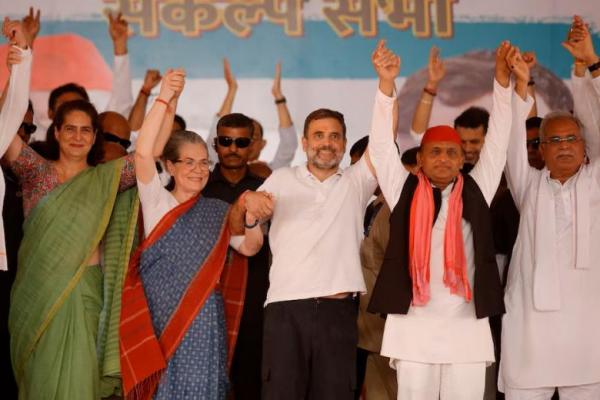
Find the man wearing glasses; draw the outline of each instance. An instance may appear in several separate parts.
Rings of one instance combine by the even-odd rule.
[[[576,35],[562,44],[575,58],[575,73],[572,80],[576,117],[567,112],[554,112],[545,116],[539,130],[540,148],[546,168],[538,170],[530,166],[523,140],[525,136],[525,120],[530,106],[519,99],[513,99],[513,129],[508,151],[506,171],[510,190],[521,215],[518,237],[509,269],[505,300],[507,311],[503,319],[502,350],[499,385],[508,400],[550,399],[557,387],[561,398],[584,400],[600,398],[600,320],[597,316],[600,305],[600,247],[595,243],[600,234],[600,58],[595,54],[587,26],[576,16],[571,29]]]
[[[255,256],[248,258],[248,272],[244,305],[235,352],[231,368],[231,379],[236,400],[260,399],[261,387],[261,375],[263,308],[268,287],[269,259],[269,247],[266,235],[265,244]],[[265,180],[253,174],[249,169],[250,146],[253,135],[254,125],[252,119],[240,113],[234,113],[221,116],[216,127],[217,134],[212,145],[218,156],[218,162],[212,171],[203,193],[207,197],[217,198],[233,204],[240,195],[248,190],[256,190]]]
[[[117,112],[109,111],[99,114],[99,121],[102,134],[104,138],[104,163],[121,157],[126,155],[131,144],[130,138],[131,136],[131,130],[127,119]]]

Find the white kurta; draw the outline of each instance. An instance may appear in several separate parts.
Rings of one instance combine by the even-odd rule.
[[[18,65],[14,65],[11,72],[5,102],[0,112],[0,157],[2,157],[16,135],[22,122],[28,106],[28,101],[31,71],[32,54],[30,49],[25,50],[21,50],[22,60]],[[8,270],[6,255],[4,228],[2,218],[0,218],[0,270]],[[5,192],[5,184],[3,176],[0,176],[0,210],[2,210]]]
[[[431,298],[428,304],[422,307],[411,306],[406,315],[388,314],[385,327],[381,354],[394,359],[427,363],[494,362],[493,342],[487,318],[476,319],[474,301],[466,303],[463,297],[451,294],[443,282],[443,244],[449,193],[451,189],[450,185],[442,193],[441,209],[432,231],[430,267],[430,282]],[[506,151],[511,123],[511,88],[504,88],[494,81],[494,102],[485,143],[479,161],[470,174],[478,185],[489,205],[498,186],[506,158]],[[388,204],[393,208],[397,203],[408,174],[402,166],[399,155],[393,145],[392,120],[391,112],[393,100],[378,92],[375,102],[369,148],[369,153],[376,170],[380,186]],[[470,224],[463,220],[462,227],[469,281],[472,288],[475,268],[474,261],[473,235]]]
[[[591,160],[590,164],[582,166],[578,173],[562,185],[549,177],[549,170],[538,171],[528,165],[525,141],[525,120],[530,109],[529,105],[516,98],[513,102],[513,130],[508,152],[507,175],[510,189],[521,216],[519,230],[509,270],[505,300],[507,311],[503,319],[501,368],[499,386],[524,389],[531,388],[582,385],[600,381],[600,247],[595,242],[600,235],[600,151],[597,123],[600,112],[600,77],[593,80],[573,77],[573,89],[576,113],[583,119],[587,128],[584,132],[587,153]],[[535,239],[536,223],[537,199],[540,185],[547,185],[553,195],[555,230],[553,239],[546,246],[557,249],[556,263],[558,268],[559,306],[557,310],[543,311],[537,310],[533,291],[534,285],[541,285],[535,279]],[[590,203],[590,233],[589,265],[576,268],[577,222],[576,186],[581,179],[587,191]]]

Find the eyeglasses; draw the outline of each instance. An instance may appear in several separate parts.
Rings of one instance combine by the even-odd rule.
[[[112,133],[108,132],[103,132],[103,136],[106,141],[108,142],[112,142],[120,144],[123,148],[127,150],[130,146],[131,145],[131,141],[126,139],[121,138],[118,136]]]
[[[36,130],[37,128],[36,124],[23,122],[20,126],[20,128],[23,128],[24,132],[28,135],[32,135]]]
[[[565,142],[569,144],[572,144],[577,142],[581,140],[581,138],[575,135],[569,135],[564,137],[556,136],[549,137],[545,140],[540,142],[544,144],[555,145],[561,144],[559,143],[564,142]]]
[[[223,147],[230,147],[234,142],[237,148],[245,148],[249,146],[251,142],[251,138],[243,137],[234,138],[226,136],[218,136],[217,139],[218,144]]]
[[[195,160],[190,158],[185,158],[187,159],[178,159],[172,162],[175,163],[182,163],[184,168],[191,171],[192,170],[197,166],[201,169],[206,169],[204,170],[210,169],[210,168],[213,164],[214,163],[210,160],[206,159],[199,160]]]
[[[526,141],[527,147],[534,147],[532,148],[537,149],[539,148],[540,140],[539,138],[534,138],[536,139],[530,139]]]

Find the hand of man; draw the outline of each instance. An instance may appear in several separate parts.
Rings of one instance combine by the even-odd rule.
[[[11,20],[7,17],[5,17],[2,29],[3,34],[8,40],[11,45],[17,46],[23,49],[27,49],[27,41],[23,29],[21,21]]]
[[[506,57],[506,61],[515,77],[515,89],[518,94],[524,99],[526,99],[527,93],[527,86],[530,79],[530,71],[528,66],[526,62],[523,58],[518,47],[511,47]]]
[[[436,90],[439,83],[445,76],[445,66],[440,56],[440,50],[436,46],[432,46],[430,50],[428,66],[428,81],[426,87],[434,92]]]
[[[160,88],[159,98],[165,101],[170,102],[174,97],[178,97],[181,93],[185,85],[185,71],[180,68],[178,69],[169,69],[165,74],[162,80],[161,89]]]
[[[382,92],[388,96],[392,96],[394,87],[394,80],[399,75],[401,62],[401,58],[387,48],[384,40],[380,40],[375,50],[372,55],[372,62],[380,82],[379,87]]]
[[[41,25],[40,20],[40,9],[38,9],[34,16],[34,8],[30,6],[29,14],[25,16],[22,20],[23,30],[29,47],[33,47],[33,44],[40,30]]]
[[[272,89],[272,93],[275,99],[278,100],[283,98],[284,97],[282,93],[281,86],[281,62],[278,62],[275,67],[275,74]]]
[[[510,82],[510,77],[511,71],[507,63],[506,59],[511,46],[509,41],[503,41],[496,50],[495,74],[495,78],[501,86],[507,88]]]
[[[150,69],[148,70],[147,70],[145,75],[142,87],[142,90],[146,92],[146,93],[150,93],[160,82],[162,78],[162,77],[159,70],[154,69]]]
[[[535,52],[524,52],[522,53],[522,57],[529,69],[530,73],[535,66],[537,66],[537,58]]]
[[[274,206],[275,201],[273,195],[267,192],[257,192],[247,191],[244,197],[246,212],[251,214],[257,218],[261,220],[266,220],[272,217]]]
[[[8,50],[7,57],[7,66],[9,71],[13,70],[12,69],[12,66],[18,64],[22,61],[22,58],[20,50],[13,46],[10,46]]]
[[[122,55],[127,54],[127,43],[129,32],[128,22],[123,18],[122,13],[119,12],[115,18],[112,13],[108,13],[109,25],[109,33],[111,38],[113,42],[114,52],[115,55]]]
[[[599,59],[595,51],[593,44],[592,37],[589,31],[589,28],[579,16],[574,16],[572,24],[567,37],[566,41],[561,44],[572,55],[576,62],[582,62],[589,66],[599,61]]]
[[[223,58],[223,62],[224,78],[228,86],[228,90],[236,90],[237,88],[237,83],[236,79],[231,70],[231,67],[229,62],[227,58]]]

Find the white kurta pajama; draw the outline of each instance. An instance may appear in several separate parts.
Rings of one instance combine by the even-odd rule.
[[[600,399],[600,389],[583,390],[583,385],[600,384],[600,246],[596,243],[600,233],[600,131],[597,126],[600,114],[600,78],[593,79],[572,77],[576,113],[583,120],[586,151],[591,163],[583,165],[577,173],[563,184],[551,178],[547,169],[539,171],[528,165],[525,142],[525,121],[530,107],[519,99],[513,101],[513,130],[508,152],[507,175],[510,189],[521,216],[519,231],[509,271],[505,299],[506,313],[503,319],[502,346],[499,387],[507,393],[507,399],[550,398],[548,388],[563,387],[565,398],[569,390],[572,394],[571,399]],[[581,391],[572,389],[582,384]],[[536,235],[543,235],[543,242]]]
[[[443,282],[444,265],[443,244],[449,195],[453,186],[448,186],[442,193],[441,209],[432,230],[430,265],[430,283],[431,297],[427,305],[421,307],[411,306],[407,314],[388,314],[384,332],[381,354],[390,358],[392,367],[396,368],[398,379],[398,399],[409,400],[448,399],[466,400],[483,398],[486,364],[494,361],[494,348],[488,318],[477,319],[473,300],[467,303],[462,296],[452,295]],[[511,121],[511,88],[503,88],[494,80],[493,108],[485,143],[479,161],[470,174],[479,187],[488,205],[494,196],[505,164]],[[392,127],[392,114],[393,98],[389,98],[378,92],[375,102],[369,148],[369,153],[377,174],[379,184],[386,200],[393,210],[397,203],[408,174],[403,167],[393,142]],[[469,282],[473,289],[475,265],[474,260],[473,235],[470,224],[463,219],[462,229]]]

